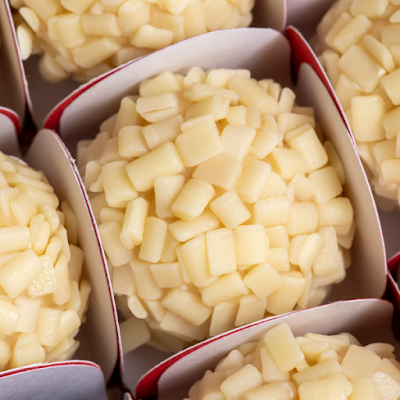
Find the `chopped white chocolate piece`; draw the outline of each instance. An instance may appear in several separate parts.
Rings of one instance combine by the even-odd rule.
[[[295,366],[305,358],[290,329],[289,325],[285,324],[281,324],[268,332],[265,337],[264,340],[271,354],[279,369],[283,372],[291,371]]]

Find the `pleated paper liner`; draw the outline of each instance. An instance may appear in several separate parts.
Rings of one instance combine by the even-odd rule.
[[[288,38],[300,51],[304,55],[298,60],[294,59],[296,65],[303,61],[305,56],[308,62],[316,69],[321,70],[320,77],[325,83],[341,112],[343,118],[351,134],[350,126],[328,78],[319,62],[317,57],[308,44],[301,36],[304,35],[309,40],[316,32],[316,27],[324,15],[336,0],[309,0],[305,1],[291,0],[287,0],[287,23],[295,27],[290,27],[285,31]],[[398,209],[390,212],[378,208],[379,215],[381,222],[387,254],[389,258],[400,252],[400,217],[400,213]]]
[[[19,133],[25,119],[25,113],[29,96],[23,65],[19,52],[16,46],[16,39],[15,30],[11,29],[11,13],[8,0],[0,0],[0,37],[1,41],[0,52],[0,106],[12,110],[13,114],[12,118],[16,126],[17,131]]]
[[[23,63],[20,55],[8,0],[0,0],[0,19],[2,46],[0,53],[0,64],[4,71],[0,70],[0,85],[4,84],[9,89],[4,93],[0,93],[0,106],[6,106],[18,113],[22,126],[24,119],[26,104],[32,115],[37,128],[42,127],[46,116],[54,106],[72,93],[79,91],[80,84],[70,78],[57,84],[48,83],[41,76],[38,69],[38,63],[40,56],[32,56]],[[264,27],[269,27],[279,30],[283,30],[286,23],[286,0],[257,0],[253,11],[254,15],[253,26]],[[94,84],[110,74],[108,72],[90,81]],[[3,48],[6,53],[2,58]]]
[[[84,277],[91,282],[92,289],[89,299],[89,308],[87,314],[87,320],[81,327],[77,339],[81,344],[74,358],[87,361],[70,361],[36,365],[0,372],[0,393],[2,398],[27,398],[33,393],[43,393],[43,399],[77,399],[81,397],[73,397],[74,393],[88,393],[87,399],[105,399],[105,385],[115,368],[118,358],[117,319],[112,298],[112,290],[97,237],[94,231],[86,195],[74,161],[59,136],[48,130],[43,130],[37,135],[24,160],[33,168],[43,171],[61,201],[67,199],[76,216],[78,224],[79,244],[85,254],[84,269]],[[3,146],[4,132],[0,131],[0,149],[8,154],[19,155],[17,146],[12,150],[10,146]],[[12,397],[11,393],[20,393],[20,397]],[[4,124],[0,124],[0,129],[4,128]],[[89,396],[90,391],[94,392]]]
[[[185,73],[193,66],[199,66],[206,70],[210,68],[248,68],[255,79],[273,78],[284,86],[292,87],[297,96],[297,102],[301,105],[314,107],[317,121],[322,125],[326,138],[332,141],[343,161],[347,178],[345,193],[352,201],[358,226],[352,250],[352,266],[347,271],[347,277],[341,284],[335,285],[332,293],[327,301],[373,297],[380,298],[384,293],[386,282],[386,259],[382,235],[377,212],[373,197],[353,141],[347,130],[340,113],[331,95],[312,67],[306,63],[301,63],[295,87],[292,81],[290,65],[291,58],[299,60],[307,55],[302,50],[301,46],[291,44],[285,36],[273,30],[249,28],[245,29],[213,32],[178,43],[138,60],[133,61],[111,73],[106,77],[83,87],[77,92],[58,105],[46,120],[46,127],[57,129],[70,150],[74,155],[77,143],[81,139],[94,138],[102,121],[118,111],[122,97],[137,93],[139,82],[165,71]],[[151,347],[144,346],[121,358],[121,370],[122,378],[127,387],[133,390],[140,376],[168,355]],[[300,41],[304,40],[298,35]]]
[[[309,332],[329,335],[344,332],[348,332],[352,334],[364,345],[375,342],[389,343],[397,347],[396,352],[398,358],[400,354],[400,349],[391,328],[393,313],[393,305],[386,300],[372,299],[363,299],[338,302],[310,309],[279,316],[245,326],[215,337],[183,351],[171,357],[158,365],[141,378],[136,390],[136,398],[144,400],[153,396],[160,400],[173,400],[187,397],[189,388],[209,369],[213,370],[219,361],[232,350],[244,343],[262,339],[269,330],[282,323],[288,323],[295,336],[302,336]]]

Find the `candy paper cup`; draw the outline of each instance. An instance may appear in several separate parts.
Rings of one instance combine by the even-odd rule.
[[[28,92],[26,84],[26,79],[24,75],[24,69],[19,54],[15,45],[15,32],[10,27],[11,13],[9,7],[8,1],[0,1],[0,36],[1,40],[0,53],[0,107],[10,108],[17,131],[21,129],[25,118],[25,114],[28,97]]]
[[[242,344],[263,338],[268,331],[279,324],[287,323],[295,336],[302,336],[307,333],[332,334],[338,334],[342,332],[348,332],[352,334],[364,345],[375,342],[389,343],[397,347],[396,352],[398,358],[400,349],[391,329],[391,325],[393,314],[393,306],[385,300],[370,299],[339,302],[311,309],[279,316],[243,327],[211,339],[183,351],[171,357],[158,365],[141,378],[136,390],[136,398],[145,399],[157,395],[158,400],[169,400],[188,397],[188,389],[209,370],[213,370],[219,361],[231,351]]]
[[[308,41],[316,34],[317,26],[325,14],[335,2],[334,0],[287,0],[287,25],[292,25],[301,32]],[[382,225],[388,257],[391,257],[400,251],[400,244],[397,238],[400,233],[400,215],[398,210],[388,211],[385,209],[378,208],[380,218]],[[308,54],[308,58],[313,58],[315,64],[319,64],[318,59],[312,51],[312,49],[304,50]],[[330,83],[327,83],[338,106],[341,109],[339,102]],[[350,126],[342,109],[342,115],[350,132]],[[388,206],[384,203],[387,203],[386,199],[383,198],[383,206]],[[329,82],[327,76],[323,73],[327,82]],[[390,203],[390,209],[393,209],[393,205]]]
[[[77,338],[80,342],[80,346],[74,358],[78,360],[91,360],[89,361],[70,361],[39,364],[4,371],[0,373],[0,392],[18,398],[26,397],[29,392],[35,393],[43,392],[44,398],[54,398],[54,393],[59,393],[59,398],[79,398],[78,393],[87,393],[88,398],[105,398],[105,384],[112,375],[118,358],[117,341],[117,320],[112,299],[112,291],[99,249],[99,244],[94,231],[83,186],[73,160],[59,136],[48,130],[43,130],[37,135],[24,160],[34,169],[43,171],[61,201],[67,199],[77,218],[80,248],[85,252],[84,275],[90,282],[92,287],[86,321],[81,327]],[[15,131],[13,137],[4,130],[0,132],[1,149],[12,155],[20,155],[15,140]],[[1,129],[7,127],[7,123],[1,123]],[[0,121],[3,122],[3,115],[0,115]]]
[[[291,87],[297,95],[297,101],[300,105],[314,107],[317,121],[322,125],[326,138],[332,141],[343,161],[347,177],[345,188],[345,195],[350,198],[354,208],[358,227],[352,250],[353,262],[345,280],[334,288],[327,302],[355,298],[382,297],[386,282],[386,260],[381,231],[373,198],[353,142],[347,131],[340,114],[331,96],[311,66],[306,64],[301,65],[295,87],[291,81],[290,68],[290,56],[301,60],[302,53],[297,51],[297,47],[292,47],[284,36],[276,31],[250,28],[246,29],[214,32],[184,41],[130,63],[111,73],[106,77],[83,87],[57,106],[47,119],[46,126],[57,129],[71,151],[75,151],[78,140],[93,138],[101,122],[118,111],[120,101],[123,96],[137,93],[139,82],[165,71],[185,73],[193,66],[199,66],[205,69],[220,67],[224,68],[248,68],[256,79],[272,78],[283,85]],[[158,361],[166,357],[166,353],[144,346],[122,358],[121,370],[124,383],[132,389],[140,376]],[[297,40],[304,40],[299,35]]]
[[[56,104],[80,87],[80,84],[70,78],[57,84],[52,84],[44,80],[39,73],[38,66],[39,56],[31,56],[27,61],[23,62],[19,53],[15,30],[12,19],[10,7],[7,0],[1,0],[0,9],[2,17],[1,26],[5,33],[1,35],[4,38],[3,43],[7,41],[6,45],[10,55],[7,57],[14,60],[8,73],[4,76],[6,81],[13,77],[13,82],[10,86],[14,92],[18,86],[18,93],[14,93],[17,104],[11,108],[16,111],[22,122],[24,118],[25,104],[27,104],[37,127],[42,127],[46,116]],[[253,26],[268,27],[279,30],[284,29],[286,21],[286,4],[285,0],[257,0],[254,10],[254,19]],[[105,74],[93,79],[93,83],[110,73]],[[42,95],[46,92],[46,98]],[[0,96],[0,105],[2,105],[1,100]]]

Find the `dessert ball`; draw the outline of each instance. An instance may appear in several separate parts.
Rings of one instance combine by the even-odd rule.
[[[254,0],[240,0],[236,1],[220,0],[63,0],[10,0],[11,5],[16,9],[15,22],[21,55],[24,60],[37,53],[42,55],[39,64],[40,73],[47,81],[58,82],[71,76],[79,82],[85,82],[131,60],[185,39],[214,30],[244,27],[248,27],[252,20],[251,11],[254,5]]]
[[[362,159],[368,171],[370,181],[381,206],[389,210],[399,207],[400,159],[400,99],[399,95],[400,81],[400,1],[374,0],[370,1],[358,0],[340,0],[334,4],[324,17],[318,27],[317,34],[313,41],[314,48],[329,77],[349,122]]]
[[[59,200],[42,172],[32,169],[22,161],[14,157],[7,156],[0,152],[0,314],[0,370],[21,367],[30,364],[66,360],[72,357],[79,345],[79,341],[74,339],[78,332],[88,305],[88,299],[91,288],[90,284],[82,278],[83,252],[78,246],[77,220],[69,204],[65,200],[59,205]]]
[[[331,285],[342,281],[350,264],[350,249],[356,228],[351,202],[343,195],[344,167],[332,143],[324,140],[322,131],[315,121],[312,109],[298,106],[293,91],[270,79],[253,80],[248,70],[215,69],[207,71],[195,66],[185,76],[166,72],[140,83],[139,95],[123,97],[118,113],[105,121],[95,139],[81,142],[78,147],[78,165],[87,189],[109,265],[118,307],[124,321],[121,325],[124,350],[129,351],[141,344],[148,343],[164,350],[177,351],[194,342],[267,317],[317,305],[323,301]]]

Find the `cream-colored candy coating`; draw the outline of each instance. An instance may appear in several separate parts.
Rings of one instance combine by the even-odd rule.
[[[15,22],[18,40],[22,58],[26,60],[33,54],[43,54],[39,64],[39,70],[43,77],[50,82],[58,82],[71,76],[79,82],[85,82],[114,68],[129,61],[188,38],[214,30],[247,27],[251,24],[254,0],[242,0],[235,2],[224,0],[122,0],[110,2],[106,0],[22,0],[11,4],[16,8]]]
[[[400,368],[393,353],[393,346],[383,343],[375,343],[362,347],[355,337],[348,333],[332,336],[307,334],[303,337],[294,337],[288,324],[284,323],[273,328],[258,342],[245,343],[233,350],[217,364],[214,370],[207,370],[204,376],[192,386],[185,400],[214,399],[228,400],[232,399],[259,400],[369,400],[396,399],[400,397]]]
[[[350,248],[356,227],[351,202],[342,194],[345,177],[343,164],[330,141],[322,144],[316,133],[312,109],[299,108],[295,103],[295,93],[270,80],[251,80],[249,71],[218,69],[207,71],[195,66],[185,76],[166,72],[139,84],[139,95],[122,98],[119,113],[104,122],[95,140],[83,142],[79,147],[79,164],[92,204],[105,251],[113,270],[113,286],[121,316],[128,319],[123,327],[136,326],[131,315],[146,322],[151,335],[147,342],[163,350],[181,349],[190,343],[269,316],[319,304],[328,292],[330,285],[345,279],[343,248]],[[126,339],[126,351],[142,343],[147,334],[137,341]]]
[[[0,370],[20,367],[34,363],[61,361],[71,358],[80,344],[74,337],[81,324],[83,315],[86,310],[88,298],[91,288],[89,283],[82,279],[83,252],[78,246],[77,220],[72,209],[66,201],[62,201],[60,212],[58,199],[42,173],[32,169],[20,160],[0,153],[0,165],[2,182],[0,192],[1,205],[0,210],[0,254],[1,265],[0,284],[1,297],[0,304],[1,321],[0,326]],[[26,15],[30,17],[28,10]]]
[[[396,1],[379,1],[341,0],[334,3],[319,25],[317,33],[313,40],[313,45],[322,64],[325,68],[348,119],[371,183],[378,200],[382,197],[387,199],[378,202],[378,204],[388,210],[396,208],[400,202],[400,153],[395,149],[400,127],[400,100],[398,88],[400,80],[400,71],[399,8],[400,4]],[[331,166],[335,168],[339,181],[343,183],[341,174],[332,154],[328,154]],[[327,152],[332,153],[327,147]]]

